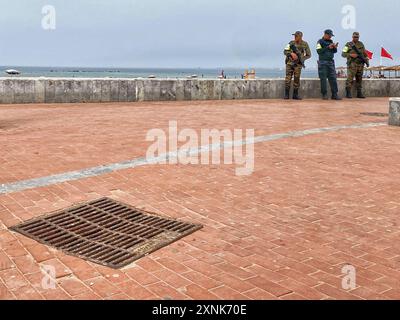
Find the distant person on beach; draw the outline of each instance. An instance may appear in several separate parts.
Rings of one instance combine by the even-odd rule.
[[[293,94],[293,99],[297,100],[301,100],[301,97],[299,95],[300,82],[302,69],[305,68],[305,61],[311,58],[311,51],[309,46],[307,42],[303,40],[303,34],[301,31],[297,31],[292,35],[296,38],[286,46],[284,50],[284,54],[286,58],[285,62],[286,66],[285,93],[284,99],[289,99],[290,92],[292,79],[294,78],[293,85],[294,89]]]
[[[325,30],[325,31],[322,39],[318,40],[317,45],[317,52],[319,56],[318,67],[318,72],[320,80],[321,86],[321,92],[323,100],[328,100],[328,92],[327,83],[329,79],[329,83],[332,95],[332,100],[342,100],[338,95],[338,87],[336,69],[335,65],[334,56],[337,53],[338,43],[335,44],[332,39],[334,36],[333,31],[329,29]]]
[[[365,99],[363,92],[363,83],[364,65],[369,63],[369,59],[364,44],[359,40],[360,36],[359,32],[354,32],[352,41],[347,43],[343,50],[342,56],[347,59],[347,64],[348,68],[347,71],[346,92],[346,96],[349,100],[353,97],[351,92],[354,79],[354,77],[356,81],[357,93],[357,98]]]

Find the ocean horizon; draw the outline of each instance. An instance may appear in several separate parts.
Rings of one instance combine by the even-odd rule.
[[[214,79],[219,78],[223,69],[227,79],[240,79],[241,75],[245,73],[246,68],[118,68],[110,67],[106,68],[84,67],[40,67],[18,66],[0,66],[0,77],[10,77],[5,71],[9,69],[14,69],[19,71],[20,75],[13,75],[13,77],[55,77],[78,78],[147,78],[152,76],[163,79],[189,78],[195,75],[199,78]],[[285,68],[250,68],[247,70],[255,69],[257,78],[285,78]],[[303,78],[313,78],[318,77],[318,71],[314,68],[308,68],[303,70]]]

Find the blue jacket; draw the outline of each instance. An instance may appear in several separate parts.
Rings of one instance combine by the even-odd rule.
[[[333,61],[334,57],[334,56],[337,52],[338,51],[337,48],[332,49],[328,48],[333,42],[332,40],[326,40],[322,38],[317,43],[317,52],[319,56],[319,60],[322,61]]]

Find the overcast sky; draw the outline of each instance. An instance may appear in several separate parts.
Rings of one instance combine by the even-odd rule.
[[[400,64],[400,43],[398,35],[400,4],[399,0],[346,0],[342,1],[300,0],[272,1],[264,0],[0,0],[1,7],[0,34],[0,65],[31,66],[145,67],[279,67],[283,65],[283,49],[296,30],[303,30],[314,54],[311,66],[315,64],[315,45],[325,28],[333,28],[337,40],[342,45],[351,39],[352,29],[347,30],[342,27],[342,8],[346,5],[353,5],[356,10],[356,27],[366,45],[377,56],[373,64],[379,64],[380,45],[384,45],[394,56],[396,64]],[[56,30],[45,30],[42,26],[42,7],[46,5],[52,5],[56,10]],[[344,61],[338,54],[337,59],[339,65],[343,65]]]

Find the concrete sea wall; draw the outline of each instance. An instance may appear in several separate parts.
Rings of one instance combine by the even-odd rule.
[[[77,79],[65,78],[19,78],[0,78],[0,104],[38,103],[119,102],[154,101],[216,100],[249,99],[267,99],[282,98],[284,89],[284,79],[230,80],[182,79],[178,80],[158,79],[91,79],[81,78]],[[365,81],[364,90],[367,97],[393,97],[400,96],[400,79],[372,79]],[[320,85],[318,79],[303,79],[302,83],[301,94],[304,98],[320,98]],[[343,95],[345,80],[339,78],[340,91]]]

